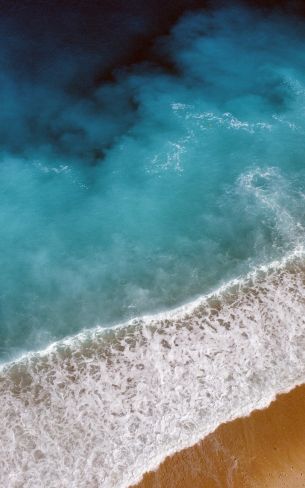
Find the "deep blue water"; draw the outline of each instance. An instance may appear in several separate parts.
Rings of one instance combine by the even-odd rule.
[[[305,220],[305,25],[297,18],[234,7],[184,15],[168,35],[157,39],[153,48],[163,63],[141,61],[115,72],[112,80],[89,87],[86,94],[78,97],[50,87],[47,83],[31,85],[31,79],[19,86],[8,68],[1,73],[2,117],[0,176],[0,354],[2,359],[12,358],[24,351],[38,349],[55,340],[96,325],[108,326],[138,315],[170,308],[190,300],[263,263],[281,256],[303,243]],[[65,77],[76,76],[75,70],[66,68]],[[1,51],[4,61],[11,51]]]

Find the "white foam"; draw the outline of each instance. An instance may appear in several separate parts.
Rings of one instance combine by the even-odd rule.
[[[3,369],[0,378],[1,409],[0,414],[0,485],[12,487],[83,487],[124,488],[139,480],[144,472],[154,468],[169,454],[193,444],[217,427],[221,423],[267,405],[278,392],[287,390],[305,380],[305,269],[302,248],[293,255],[257,271],[243,280],[236,281],[209,296],[169,313],[143,319],[104,334],[98,329],[88,337],[80,335],[72,341],[59,343],[43,353],[33,355]]]

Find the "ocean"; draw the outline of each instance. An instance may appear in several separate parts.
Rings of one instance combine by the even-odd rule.
[[[159,36],[153,43],[154,60],[136,62],[78,98],[52,90],[46,81],[42,89],[35,84],[35,107],[29,115],[31,83],[28,79],[21,89],[11,80],[9,68],[1,76],[4,97],[3,109],[9,129],[12,119],[17,132],[8,138],[2,129],[0,158],[0,263],[0,397],[0,485],[11,487],[82,487],[125,488],[138,481],[144,472],[156,468],[165,456],[197,442],[221,423],[268,405],[275,395],[305,381],[305,259],[305,136],[305,24],[298,16],[235,5],[185,13],[166,35]],[[0,54],[5,61],[11,49],[8,41]]]

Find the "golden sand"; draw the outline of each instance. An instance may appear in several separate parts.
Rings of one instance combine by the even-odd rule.
[[[156,472],[147,473],[136,488],[305,488],[305,384],[286,394],[279,395],[273,403],[266,409],[253,412],[249,417],[237,419],[231,422],[224,424],[198,444],[165,459]]]

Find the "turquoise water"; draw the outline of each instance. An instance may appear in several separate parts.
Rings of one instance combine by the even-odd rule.
[[[293,249],[304,241],[305,179],[305,120],[305,27],[296,19],[259,15],[239,8],[211,13],[190,14],[182,19],[168,37],[160,39],[155,48],[167,61],[168,69],[151,64],[136,65],[131,69],[117,73],[116,80],[95,90],[89,98],[70,107],[68,113],[58,114],[64,130],[59,131],[60,147],[71,147],[71,154],[55,149],[52,140],[15,154],[2,147],[0,170],[0,339],[2,360],[12,359],[25,351],[39,349],[53,341],[99,324],[106,327],[139,315],[167,309],[188,301]],[[79,149],[85,131],[93,139],[89,150]],[[103,143],[103,153],[98,152],[93,164],[91,150],[97,140]],[[99,109],[99,119],[92,115],[92,106]]]

